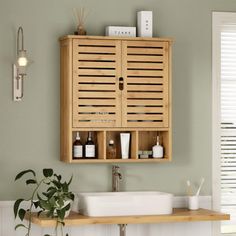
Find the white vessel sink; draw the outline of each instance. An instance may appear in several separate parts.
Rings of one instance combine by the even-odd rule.
[[[143,192],[102,192],[86,193],[82,193],[78,194],[79,202],[79,213],[84,215],[93,217],[106,216],[118,216],[141,215],[153,215],[172,214],[172,199],[173,195],[168,193],[160,192],[155,192],[145,191]]]

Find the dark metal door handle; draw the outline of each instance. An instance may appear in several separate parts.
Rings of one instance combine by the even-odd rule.
[[[122,90],[124,89],[124,81],[123,77],[120,77],[119,80],[119,89]]]

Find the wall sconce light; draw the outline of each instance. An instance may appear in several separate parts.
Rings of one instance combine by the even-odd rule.
[[[15,63],[13,66],[13,100],[16,101],[21,101],[23,97],[24,93],[24,79],[26,75],[26,68],[29,62],[27,58],[26,51],[24,48],[24,39],[23,28],[21,27],[19,27],[17,34],[17,58]]]

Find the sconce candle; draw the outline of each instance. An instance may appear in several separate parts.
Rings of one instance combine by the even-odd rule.
[[[24,48],[24,37],[23,28],[21,27],[19,27],[17,35],[17,57],[16,62],[13,66],[13,100],[16,101],[21,101],[23,97],[24,93],[23,92],[23,81],[26,74],[26,68],[28,64],[28,61],[26,51]]]

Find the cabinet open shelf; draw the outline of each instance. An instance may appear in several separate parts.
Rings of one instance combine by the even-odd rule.
[[[92,135],[92,139],[95,144],[96,150],[96,158],[94,159],[80,158],[82,159],[73,159],[73,152],[70,157],[69,155],[65,161],[71,163],[110,163],[114,162],[121,163],[141,162],[145,163],[156,162],[166,162],[171,160],[171,156],[169,144],[171,139],[170,132],[166,129],[156,129],[151,131],[142,129],[133,129],[129,130],[125,129],[104,129],[106,130],[93,129],[92,131],[89,129],[85,130],[84,128],[82,129],[73,129],[72,134],[72,144],[75,139],[77,131],[79,132],[82,144],[85,144],[88,136],[88,132],[91,131]],[[164,148],[164,157],[159,159],[153,158],[151,154],[149,158],[142,159],[139,155],[139,151],[151,151],[156,142],[157,134],[160,138],[161,144]],[[121,152],[120,133],[130,133],[130,142],[129,159],[122,159]],[[116,158],[110,159],[107,152],[108,145],[110,140],[113,140],[116,147]]]
[[[91,131],[92,137],[92,139],[95,145],[95,158],[90,160],[100,159],[103,160],[105,156],[105,152],[104,148],[105,142],[105,132],[103,131],[93,131],[92,133]],[[76,133],[79,132],[80,136],[81,142],[83,145],[85,144],[88,136],[88,131],[77,131],[79,130],[72,132],[72,139],[74,142],[76,135]],[[84,155],[82,159],[85,159]],[[84,154],[84,149],[83,151],[83,156]],[[72,154],[73,156],[73,153]],[[73,160],[73,157],[72,158]]]

